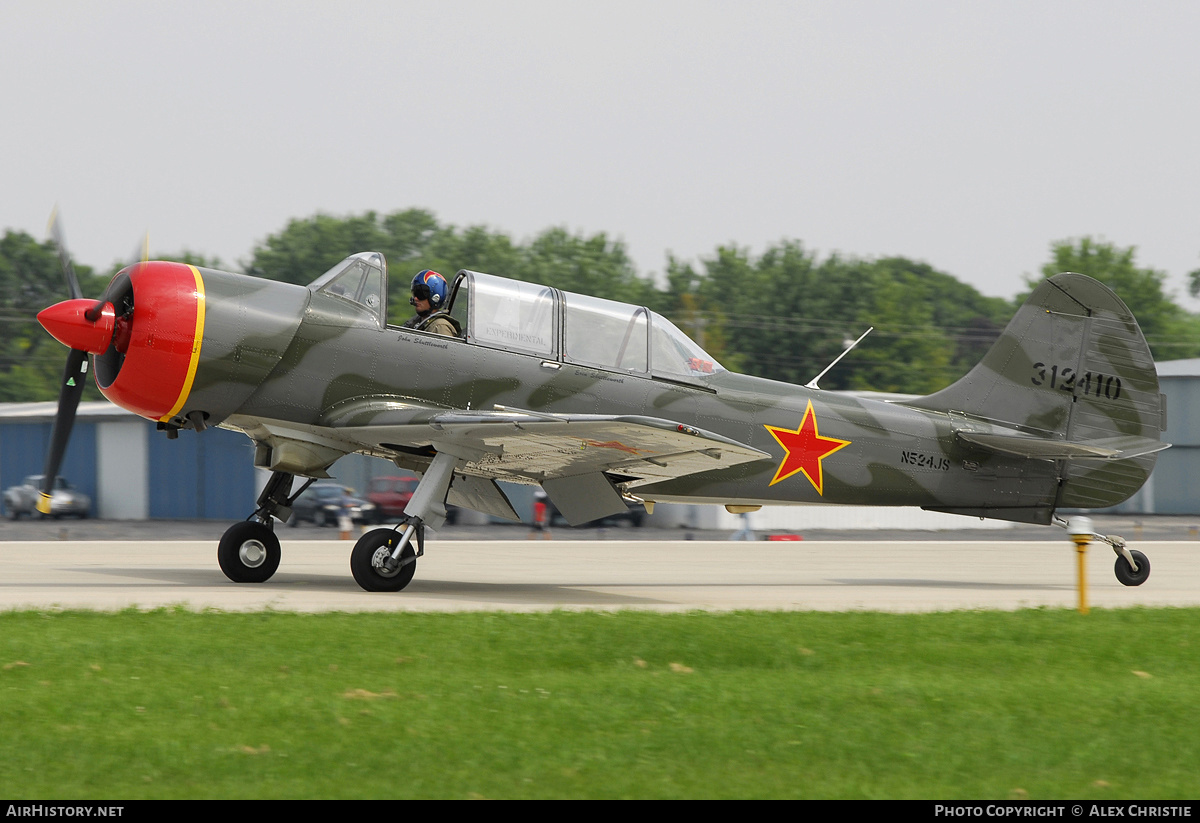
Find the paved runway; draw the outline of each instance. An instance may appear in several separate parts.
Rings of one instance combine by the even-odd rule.
[[[877,610],[902,612],[983,608],[1076,607],[1076,554],[1070,542],[838,541],[834,542],[568,541],[430,541],[412,584],[401,593],[366,593],[355,584],[347,567],[351,541],[283,540],[283,560],[277,574],[265,584],[233,584],[222,575],[215,560],[215,541],[141,542],[0,542],[0,609],[39,608],[124,609],[184,605],[193,609],[316,611],[412,611],[594,609],[703,610]],[[1131,545],[1149,555],[1153,572],[1145,585],[1135,588],[1121,587],[1112,574],[1114,555],[1106,545],[1093,543],[1087,555],[1089,604],[1095,607],[1200,606],[1200,542],[1145,542]]]

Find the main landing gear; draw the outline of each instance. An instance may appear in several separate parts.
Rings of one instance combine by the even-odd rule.
[[[315,479],[309,479],[292,495],[291,488],[295,476],[285,472],[273,472],[258,499],[256,511],[245,521],[234,524],[223,534],[218,547],[218,562],[225,575],[232,581],[238,583],[260,583],[270,579],[279,566],[281,555],[280,543],[273,530],[274,519],[286,520],[291,514],[291,504]]]
[[[395,529],[381,528],[370,531],[361,537],[351,552],[350,565],[354,579],[364,590],[374,592],[394,592],[404,589],[415,575],[417,557],[423,555],[424,526],[420,524],[406,524],[405,535]],[[413,549],[411,538],[405,539],[410,526],[414,527],[417,540],[417,550]]]
[[[459,459],[439,451],[419,483],[404,511],[404,516],[398,527],[374,529],[361,537],[351,551],[350,566],[355,580],[366,591],[400,591],[414,578],[417,558],[423,555],[425,527],[439,529],[446,519],[445,499]],[[274,520],[288,520],[294,500],[315,480],[310,479],[293,493],[291,489],[294,478],[293,474],[277,471],[272,474],[258,500],[256,510],[247,520],[233,525],[222,536],[218,549],[218,563],[228,579],[238,583],[260,583],[270,579],[279,566],[281,555],[280,543],[273,530]]]
[[[1140,586],[1148,579],[1150,572],[1150,564],[1146,555],[1140,551],[1128,549],[1124,538],[1115,535],[1111,536],[1096,533],[1092,535],[1096,540],[1108,544],[1117,555],[1114,570],[1115,576],[1120,583],[1126,586]],[[1068,528],[1068,521],[1055,515],[1053,522],[1057,525]]]
[[[446,518],[445,500],[458,460],[446,452],[438,452],[404,510],[404,518],[395,529],[384,528],[372,530],[361,537],[352,550],[350,564],[353,577],[364,590],[375,592],[385,591],[390,592],[399,591],[407,586],[415,574],[417,558],[424,554],[424,532],[427,525],[436,529],[444,523]],[[415,538],[416,550],[412,547]]]

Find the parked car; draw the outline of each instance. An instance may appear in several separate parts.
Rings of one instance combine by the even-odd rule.
[[[366,500],[353,496],[353,490],[335,483],[316,483],[304,491],[292,506],[293,513],[288,525],[297,526],[304,521],[312,521],[316,526],[337,525],[343,512],[347,512],[356,524],[370,524],[379,522],[375,505]]]
[[[380,514],[384,519],[401,517],[419,482],[417,477],[391,476],[375,477],[369,483],[367,495],[367,500],[374,504]]]
[[[402,517],[404,510],[416,489],[420,479],[413,476],[382,476],[371,479],[368,487],[367,500],[375,505],[378,516],[377,522],[393,522]],[[447,505],[447,523],[452,525],[458,521],[458,508]]]
[[[43,516],[36,508],[44,475],[32,475],[25,478],[21,485],[11,487],[4,492],[4,506],[9,518],[15,520],[26,514],[33,516]],[[89,497],[77,491],[60,475],[55,481],[51,494],[51,511],[49,516],[56,518],[67,516],[83,518],[89,517],[91,502]]]

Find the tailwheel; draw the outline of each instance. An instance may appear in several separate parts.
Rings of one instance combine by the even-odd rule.
[[[1135,571],[1124,555],[1118,555],[1115,564],[1115,575],[1119,582],[1126,586],[1138,586],[1145,582],[1150,573],[1150,564],[1145,554],[1139,551],[1133,550],[1128,552],[1137,566]]]
[[[218,562],[225,575],[232,581],[238,583],[261,583],[269,579],[278,568],[281,557],[280,543],[270,527],[256,521],[243,521],[235,524],[228,529],[221,538],[218,549]]]
[[[416,553],[410,542],[406,541],[397,563],[391,562],[391,556],[403,537],[397,530],[382,528],[367,532],[356,543],[352,551],[350,561],[351,570],[355,580],[364,590],[376,592],[393,592],[403,590],[414,578],[416,567]]]

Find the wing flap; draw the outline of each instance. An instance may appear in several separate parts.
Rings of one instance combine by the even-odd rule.
[[[627,505],[622,497],[605,474],[599,472],[562,478],[549,478],[542,483],[547,496],[571,526],[581,525],[605,516],[626,511]]]
[[[520,517],[516,512],[507,496],[494,480],[484,478],[458,475],[454,478],[449,489],[446,500],[449,504],[482,512],[486,514],[515,522],[520,522]]]

